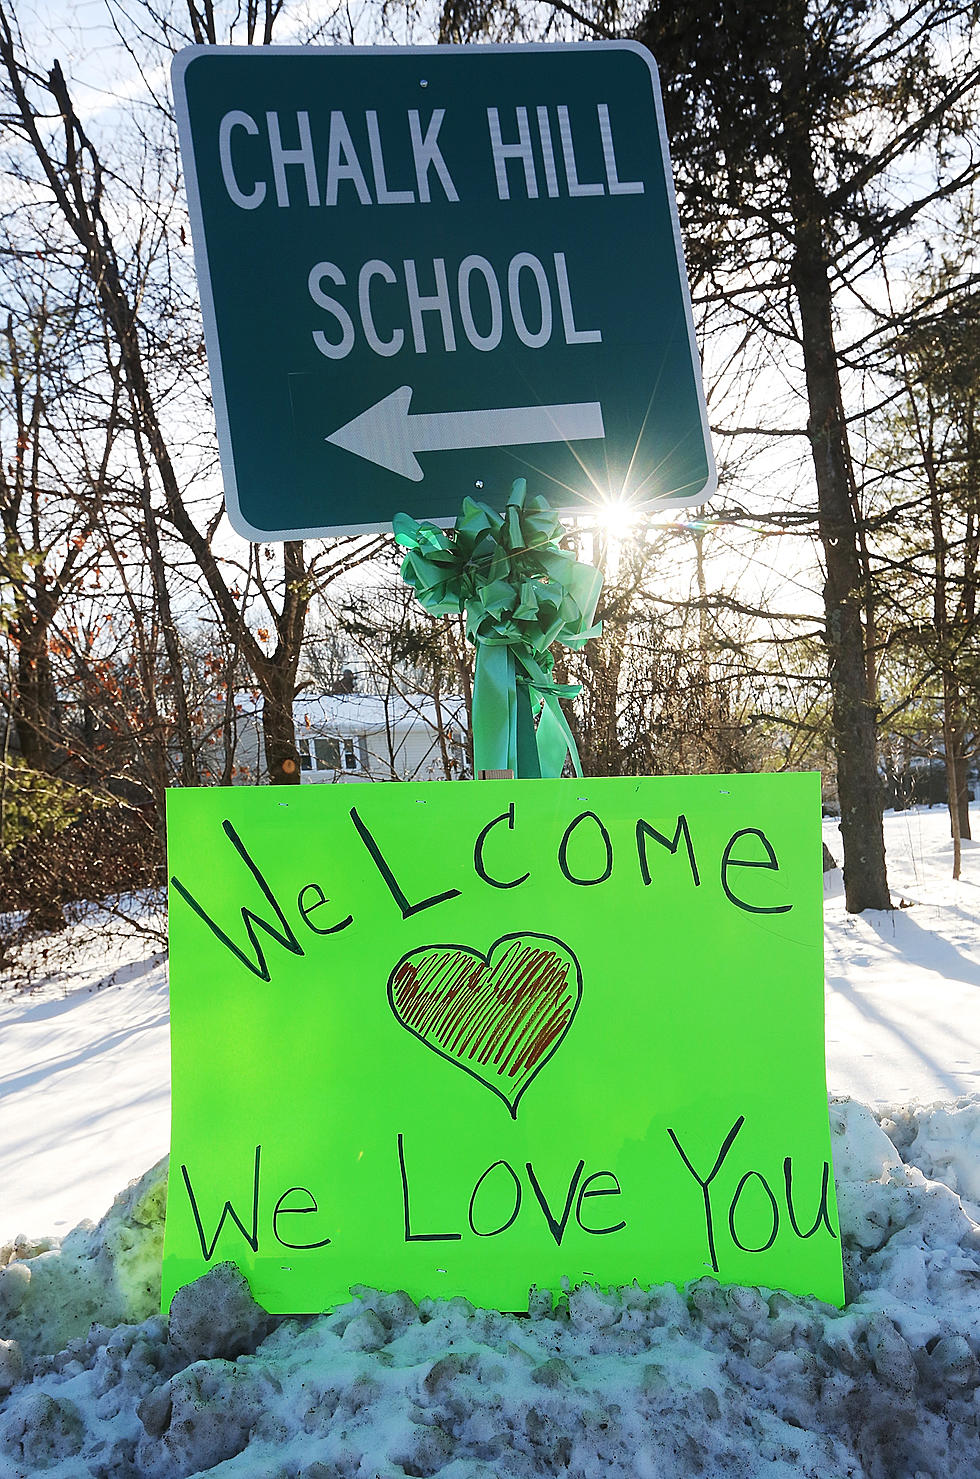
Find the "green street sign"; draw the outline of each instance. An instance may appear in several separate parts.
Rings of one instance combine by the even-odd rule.
[[[397,511],[451,524],[466,493],[501,507],[516,476],[565,513],[613,505],[697,504],[711,496],[716,484],[654,62],[638,44],[334,49],[191,47],[175,57],[173,76],[229,516],[238,533],[256,541],[386,529]]]

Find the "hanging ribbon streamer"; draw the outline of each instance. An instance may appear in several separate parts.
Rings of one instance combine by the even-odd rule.
[[[577,776],[582,774],[577,748],[558,699],[577,696],[581,685],[554,683],[551,645],[557,641],[574,650],[602,632],[594,617],[602,582],[601,571],[580,561],[557,544],[565,531],[545,497],[527,497],[526,480],[517,479],[503,513],[466,497],[454,529],[448,531],[399,513],[393,523],[395,539],[406,551],[401,574],[430,615],[466,613],[467,636],[476,646],[472,723],[475,771],[510,770],[517,778],[560,777],[569,754]]]

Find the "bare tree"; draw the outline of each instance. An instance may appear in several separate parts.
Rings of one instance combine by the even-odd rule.
[[[117,171],[107,165],[79,115],[58,61],[42,74],[24,59],[10,13],[0,4],[0,62],[6,75],[9,114],[7,121],[37,165],[36,187],[76,252],[69,264],[96,304],[116,364],[133,445],[140,469],[143,532],[162,635],[173,675],[180,672],[180,652],[170,598],[168,566],[161,529],[166,529],[190,552],[209,597],[262,695],[264,732],[269,776],[274,782],[299,783],[299,758],[293,731],[292,708],[302,636],[312,590],[349,572],[380,550],[381,539],[335,541],[308,556],[299,540],[285,543],[276,580],[270,580],[270,564],[256,550],[250,560],[253,587],[265,604],[276,641],[270,652],[258,641],[247,620],[241,585],[227,575],[227,561],[215,549],[221,509],[214,510],[203,528],[196,520],[153,380],[155,324],[145,321],[142,284],[131,284],[116,222],[127,210],[154,217],[165,245],[173,224],[161,219],[164,205],[130,190],[124,204]],[[178,684],[176,691],[184,784],[193,781],[189,728]],[[206,37],[215,29],[214,9],[190,7],[191,24]],[[262,39],[268,41],[278,6],[262,11]],[[258,25],[260,12],[249,7],[250,24]]]

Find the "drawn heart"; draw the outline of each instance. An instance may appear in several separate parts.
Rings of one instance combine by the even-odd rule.
[[[388,978],[388,1000],[399,1023],[434,1052],[471,1075],[506,1103],[516,1121],[519,1102],[536,1075],[556,1052],[572,1023],[582,995],[582,973],[573,951],[559,939],[541,934],[515,933],[497,939],[486,956],[468,946],[439,944],[420,947],[403,955]]]

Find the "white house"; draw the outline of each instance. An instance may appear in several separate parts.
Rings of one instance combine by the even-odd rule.
[[[427,695],[393,693],[387,697],[353,692],[321,696],[301,696],[294,701],[293,710],[303,783],[454,779],[468,773],[465,746],[467,717],[464,700],[452,694],[435,699]],[[261,707],[248,698],[242,702],[239,721],[237,759],[252,782],[266,779],[261,730]]]

